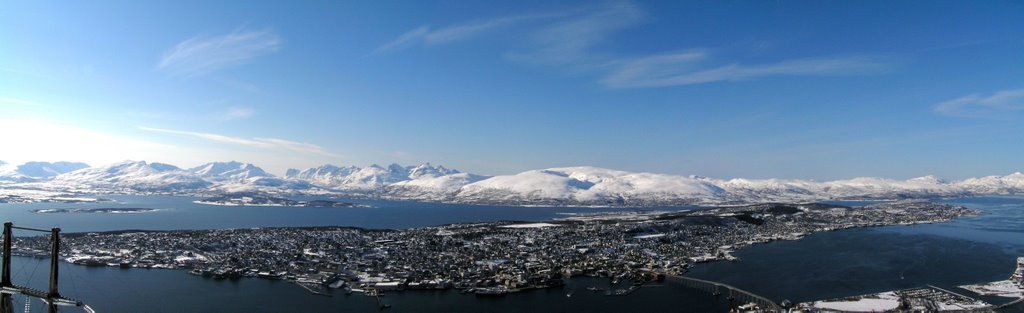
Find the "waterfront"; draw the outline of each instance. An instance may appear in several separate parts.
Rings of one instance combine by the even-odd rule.
[[[953,201],[982,211],[986,214],[978,217],[962,217],[948,223],[922,225],[861,228],[815,234],[798,241],[784,241],[752,246],[738,251],[741,262],[701,263],[688,275],[722,281],[776,300],[805,301],[863,294],[932,284],[943,287],[1005,279],[1012,270],[1015,255],[1024,255],[1023,228],[1018,227],[1024,215],[1024,198],[980,198]],[[277,311],[299,310],[320,312],[376,310],[376,299],[359,295],[326,297],[313,295],[287,282],[249,279],[219,281],[188,275],[185,271],[96,268],[63,264],[62,284],[65,294],[85,300],[102,312],[139,312],[207,311],[228,312]],[[583,278],[570,280],[565,287],[520,293],[498,298],[484,298],[452,292],[433,291],[390,293],[384,298],[395,312],[434,310],[461,311],[604,311],[611,312],[647,310],[700,312],[725,310],[710,295],[676,286],[642,288],[627,297],[609,297],[587,291],[580,286],[607,284],[607,280]],[[45,278],[45,264],[34,259],[17,258],[15,262],[15,270],[38,268],[35,281],[41,284]],[[1005,302],[998,299],[979,297],[995,303]],[[96,284],[85,288],[81,287],[84,281]],[[514,208],[526,211],[534,208]]]

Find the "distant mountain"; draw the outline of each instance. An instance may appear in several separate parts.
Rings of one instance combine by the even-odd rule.
[[[325,186],[334,186],[343,184],[346,178],[353,173],[361,169],[354,166],[340,167],[328,164],[300,171],[296,169],[289,169],[285,178],[293,179],[304,180],[314,184]]]
[[[252,192],[277,194],[288,193],[299,193],[309,191],[316,187],[305,180],[286,179],[270,176],[255,176],[239,180],[223,181],[210,188],[212,189],[228,193]]]
[[[748,179],[738,178],[723,180],[704,177],[621,171],[587,166],[531,170],[512,175],[486,176],[467,173],[428,163],[412,166],[393,164],[387,166],[373,165],[367,167],[324,165],[303,170],[289,169],[285,177],[277,177],[252,164],[233,161],[208,163],[186,170],[168,164],[126,161],[99,167],[83,168],[85,164],[64,162],[30,162],[18,167],[0,162],[0,196],[4,189],[22,186],[60,191],[144,193],[223,193],[246,192],[281,194],[327,194],[368,196],[393,199],[515,205],[626,205],[733,204],[768,202],[807,202],[827,200],[894,199],[1020,194],[1024,194],[1024,174],[1019,172],[1003,176],[990,176],[951,182],[931,176],[902,180],[867,177],[822,182],[793,179]]]
[[[444,167],[440,165],[436,167],[432,166],[429,162],[413,167],[408,167],[408,177],[414,179],[424,177],[437,177],[447,175],[456,174],[460,173],[458,170],[450,169]]]
[[[737,202],[780,201],[817,201],[827,199],[893,199],[961,196],[967,193],[932,176],[926,176],[903,181],[872,177],[863,177],[846,180],[840,180],[825,182],[817,182],[809,180],[753,179],[734,179],[726,181],[715,181],[728,193],[730,199]]]
[[[376,164],[363,168],[352,166],[341,167],[333,165],[324,165],[300,171],[295,169],[290,169],[286,177],[291,179],[304,180],[323,188],[336,190],[369,192],[381,190],[388,186],[417,179],[430,179],[460,173],[459,171],[440,166],[434,167],[429,162],[416,166],[404,166],[397,164],[390,164],[386,168]],[[456,178],[452,181],[461,181],[472,182],[472,177],[466,175],[465,179]]]
[[[409,180],[401,181],[387,186],[383,188],[382,193],[386,196],[391,198],[419,200],[448,201],[465,186],[489,178],[488,176],[477,175],[473,174],[456,172],[452,174],[438,175],[434,176],[430,175],[421,175]]]
[[[274,177],[262,169],[250,163],[242,163],[234,161],[228,162],[215,162],[207,163],[191,169],[189,171],[205,179],[216,182],[231,181],[243,181],[251,178],[260,177]]]
[[[88,168],[88,164],[77,162],[56,162],[52,163],[48,162],[29,162],[17,167],[18,172],[27,176],[38,178],[50,178],[62,174],[81,169]]]
[[[144,161],[125,161],[105,166],[87,168],[59,175],[48,182],[48,185],[68,188],[105,191],[132,191],[155,192],[170,192],[186,190],[196,190],[206,188],[213,184],[193,173],[178,168],[172,165],[160,163],[148,163]]]
[[[1024,175],[1020,172],[1016,172],[1009,175],[1003,176],[989,176],[978,178],[971,178],[952,184],[955,186],[970,193],[981,194],[1020,194],[1024,193]]]
[[[725,191],[721,188],[705,180],[693,177],[619,171],[593,167],[570,167],[528,171],[513,175],[497,176],[463,186],[455,195],[456,201],[491,203],[526,203],[549,204],[565,203],[576,204],[626,204],[639,205],[659,203],[700,203],[707,199],[721,198]]]
[[[70,162],[29,162],[15,167],[7,164],[0,161],[0,181],[5,182],[33,182],[47,180],[61,174],[89,167],[86,163]]]

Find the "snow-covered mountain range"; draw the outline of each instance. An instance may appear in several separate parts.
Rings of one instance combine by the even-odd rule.
[[[621,171],[594,167],[569,167],[527,171],[512,175],[488,176],[471,174],[428,163],[415,166],[390,165],[386,166],[373,165],[365,167],[325,165],[303,170],[290,169],[284,177],[277,177],[252,164],[237,162],[214,162],[188,169],[166,164],[141,161],[126,161],[98,167],[88,167],[84,164],[63,162],[52,163],[32,162],[17,166],[0,163],[0,191],[22,188],[72,192],[107,193],[154,193],[199,194],[242,192],[260,192],[274,194],[332,194],[410,200],[491,204],[530,205],[624,205],[628,206],[776,202],[803,202],[836,199],[894,199],[1019,194],[1024,194],[1024,174],[1019,172],[1004,176],[989,176],[949,182],[930,176],[903,180],[869,177],[821,182],[791,179],[716,179],[704,177]]]
[[[89,167],[86,163],[65,162],[28,162],[24,164],[16,166],[0,161],[0,182],[31,182],[48,180],[58,175]]]

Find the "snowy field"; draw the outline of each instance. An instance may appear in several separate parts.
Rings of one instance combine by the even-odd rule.
[[[885,292],[861,297],[859,300],[849,301],[839,301],[833,300],[815,301],[812,306],[818,309],[833,310],[851,312],[881,312],[895,309],[900,305],[899,296],[892,292]]]

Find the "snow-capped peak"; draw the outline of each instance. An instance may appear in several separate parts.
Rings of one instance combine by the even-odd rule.
[[[459,173],[459,171],[451,169],[446,168],[440,165],[435,167],[428,162],[414,167],[408,167],[408,177],[413,179],[423,177],[435,177]]]
[[[925,175],[927,176],[923,176],[910,179],[907,181],[914,182],[933,184],[944,184],[948,183],[947,181],[938,177],[934,175]]]
[[[243,163],[234,161],[228,162],[212,162],[190,169],[189,171],[209,180],[218,181],[240,181],[256,177],[273,177],[262,169],[250,163]]]

